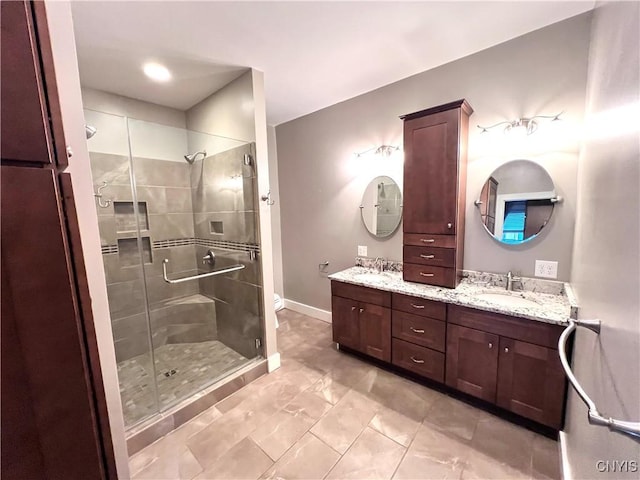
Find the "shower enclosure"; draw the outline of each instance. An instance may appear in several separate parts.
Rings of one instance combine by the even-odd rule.
[[[261,358],[263,333],[262,282],[258,225],[257,190],[253,143],[205,134],[85,109],[85,122],[98,130],[88,141],[115,347],[125,424],[128,428],[167,409],[236,371]]]

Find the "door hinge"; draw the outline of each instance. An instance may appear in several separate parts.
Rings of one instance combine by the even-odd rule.
[[[262,345],[262,342],[260,338],[256,338],[255,341],[255,347],[256,349],[260,349]]]

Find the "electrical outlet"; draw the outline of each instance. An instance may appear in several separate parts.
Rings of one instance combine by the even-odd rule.
[[[558,262],[554,261],[547,261],[535,260],[535,276],[538,277],[557,279]]]
[[[367,255],[367,246],[358,246],[358,256],[361,256],[366,257]]]

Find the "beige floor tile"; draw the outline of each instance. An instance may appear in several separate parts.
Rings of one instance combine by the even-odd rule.
[[[321,398],[335,405],[350,389],[350,388],[333,379],[331,375],[326,375],[315,383],[308,391],[312,392]]]
[[[315,421],[319,419],[328,411],[332,408],[332,404],[328,402],[308,391],[304,391],[294,398],[293,400],[283,407],[284,411],[294,416],[303,417],[307,417]]]
[[[316,437],[310,433],[306,433],[299,442],[298,442],[282,456],[278,462],[264,474],[262,478],[269,479],[285,479],[289,480],[300,479],[308,479],[310,480],[321,479],[327,474],[339,459],[340,455]]]
[[[272,460],[277,460],[308,431],[316,421],[308,417],[294,416],[284,411],[279,411],[265,423],[252,433],[251,438]]]
[[[156,454],[154,459],[144,468],[132,475],[132,480],[191,480],[204,469],[189,449],[184,446],[177,445],[172,448],[168,445],[163,444],[162,447],[157,447],[153,450]]]
[[[406,447],[411,443],[420,425],[419,422],[396,411],[383,406],[373,418],[369,424],[370,427],[400,444]]]
[[[273,461],[253,442],[249,438],[245,438],[225,454],[208,469],[197,476],[195,480],[254,480],[259,478],[267,469],[273,465]]]
[[[421,424],[413,441],[398,468],[393,478],[411,480],[422,478],[431,479],[459,479],[465,464],[465,460],[469,453],[469,449],[467,445],[456,438],[448,436]]]
[[[368,424],[379,409],[379,405],[360,394],[354,391],[350,391],[332,409],[313,426],[311,432],[331,447],[342,454],[344,454],[354,441],[361,433]]]
[[[522,471],[514,468],[489,456],[475,450],[471,450],[471,452],[467,458],[465,467],[463,469],[461,478],[464,480],[528,480],[531,478],[528,471]]]
[[[561,478],[560,465],[560,458],[558,442],[537,434],[534,439],[532,461],[532,478],[541,480],[548,479],[558,480]]]
[[[480,419],[470,445],[473,449],[493,459],[498,463],[502,463],[530,475],[531,471],[533,445],[535,434],[530,431],[494,416]]]
[[[362,480],[375,479],[386,480],[391,478],[404,454],[405,448],[381,434],[367,427],[347,452],[338,462],[326,478],[335,480],[346,479]]]
[[[444,433],[454,435],[467,441],[472,439],[478,423],[481,418],[490,418],[489,414],[486,414],[480,410],[465,403],[447,396],[441,396],[432,406],[427,413],[424,423],[443,432]]]

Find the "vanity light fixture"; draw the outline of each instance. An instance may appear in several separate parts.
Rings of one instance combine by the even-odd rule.
[[[538,122],[534,119],[551,119],[551,121],[555,121],[560,120],[560,116],[565,112],[561,112],[555,115],[539,115],[529,118],[524,117],[516,119],[512,121],[503,121],[490,126],[484,127],[480,125],[476,126],[481,129],[481,133],[485,133],[497,126],[504,125],[504,133],[507,134],[516,130],[526,132],[526,135],[530,135],[536,131],[538,127]]]
[[[156,63],[146,63],[143,67],[144,73],[151,79],[158,82],[166,82],[171,80],[172,76],[170,71],[164,66],[160,64]]]
[[[362,152],[356,153],[356,157],[360,157],[364,155],[373,151],[375,156],[386,157],[390,157],[395,151],[399,151],[400,147],[396,146],[386,145],[380,145],[380,146],[372,148]]]

